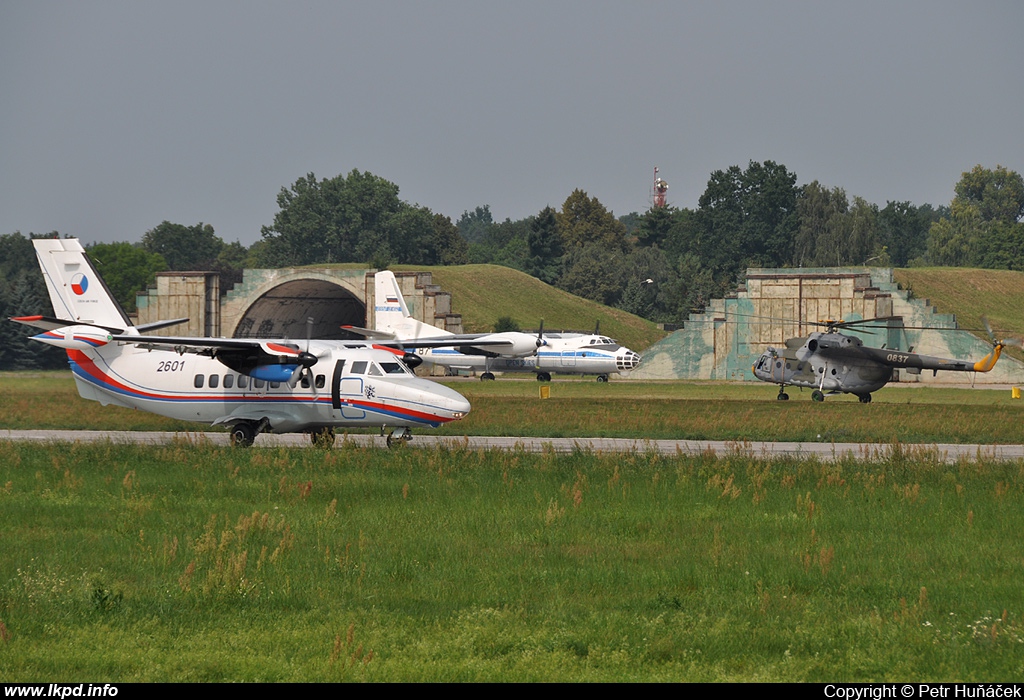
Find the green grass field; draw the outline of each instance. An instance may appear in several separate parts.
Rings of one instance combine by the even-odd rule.
[[[229,449],[205,444],[195,425],[82,401],[68,372],[0,375],[0,426],[187,431],[176,443],[162,446],[0,443],[0,677],[10,681],[730,681],[1009,681],[1024,674],[1024,560],[1017,535],[1024,526],[1024,464],[1012,462],[939,463],[927,450],[896,448],[886,461],[763,460],[740,454],[666,457],[643,453],[615,455],[357,448],[342,441],[336,449]],[[544,401],[534,380],[456,381],[451,383],[471,399],[474,412],[448,434],[603,435],[791,440],[824,430],[822,439],[897,442],[1022,442],[1020,404],[1006,391],[895,387],[880,391],[870,406],[843,399],[817,404],[797,392],[791,402],[775,402],[773,386],[757,384],[555,381]]]
[[[887,463],[764,461],[743,457],[502,453],[453,450],[309,449],[234,450],[183,441],[166,447],[0,444],[0,675],[7,681],[870,681],[1009,681],[1024,674],[1024,565],[1018,535],[1024,525],[1024,471],[1018,463],[945,465],[898,455]]]

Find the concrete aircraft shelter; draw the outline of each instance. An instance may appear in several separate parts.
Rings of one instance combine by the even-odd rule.
[[[284,268],[244,270],[242,281],[221,296],[219,275],[213,272],[166,272],[157,274],[156,286],[137,296],[138,324],[173,318],[189,318],[188,323],[159,330],[159,334],[171,336],[305,338],[307,318],[313,318],[311,338],[338,339],[357,337],[340,330],[345,325],[373,328],[374,322],[374,269]],[[451,295],[433,284],[430,272],[395,272],[412,315],[426,323],[455,332],[462,331],[461,315],[451,313]]]

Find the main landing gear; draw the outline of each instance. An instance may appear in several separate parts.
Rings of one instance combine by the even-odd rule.
[[[480,381],[494,381],[495,377],[493,373],[489,372],[485,372],[480,375]]]
[[[872,399],[871,394],[861,394],[863,395],[858,395],[859,401],[864,404],[871,403]]]
[[[814,390],[811,395],[812,401],[819,402],[824,402],[825,396],[822,391],[818,390]]]
[[[604,383],[608,382],[609,378],[607,374],[601,374],[597,376],[597,382],[600,383]]]
[[[232,446],[244,448],[249,447],[253,444],[257,431],[253,423],[247,422],[242,422],[232,425],[230,432],[230,441]]]
[[[270,427],[270,421],[265,417],[258,421],[241,421],[234,424],[230,427],[229,438],[232,446],[241,447],[248,447],[252,445],[257,435],[269,429]]]
[[[537,376],[537,381],[542,382],[551,382],[551,377],[550,373],[544,372],[538,372],[536,376]]]
[[[777,400],[782,401],[786,401],[790,399],[787,393],[785,393],[783,385],[781,386],[779,392],[777,396]]]

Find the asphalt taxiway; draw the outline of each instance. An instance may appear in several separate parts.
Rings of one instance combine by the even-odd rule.
[[[1024,459],[1024,445],[940,444],[904,444],[805,442],[726,441],[706,440],[641,440],[614,438],[586,438],[483,437],[479,436],[457,437],[416,434],[407,446],[413,448],[445,447],[478,450],[520,450],[526,452],[570,453],[576,451],[604,453],[654,452],[663,455],[693,455],[707,453],[724,456],[737,454],[757,458],[795,457],[832,461],[844,459],[887,459],[897,450],[908,456],[919,456],[947,463],[962,461],[1000,461]],[[13,430],[0,430],[0,440],[40,442],[103,442],[145,444],[168,444],[176,441],[220,445],[229,445],[228,434],[219,432],[194,432],[186,433],[129,431]],[[310,436],[303,434],[263,434],[257,437],[254,447],[310,446]],[[385,438],[375,434],[349,434],[336,437],[337,445],[347,441],[363,447],[385,447]]]

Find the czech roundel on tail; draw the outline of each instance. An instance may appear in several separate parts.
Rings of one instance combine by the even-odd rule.
[[[79,242],[74,239],[41,239],[33,241],[55,315],[20,317],[10,319],[42,330],[33,339],[65,349],[80,395],[85,399],[152,412],[172,418],[228,427],[234,445],[249,446],[260,432],[307,432],[315,439],[332,435],[335,429],[374,427],[389,432],[388,441],[409,439],[412,428],[433,427],[466,417],[471,404],[457,391],[414,375],[408,366],[418,364],[419,357],[404,350],[364,341],[255,339],[145,336],[146,332],[188,321],[181,318],[134,327],[95,270]]]

